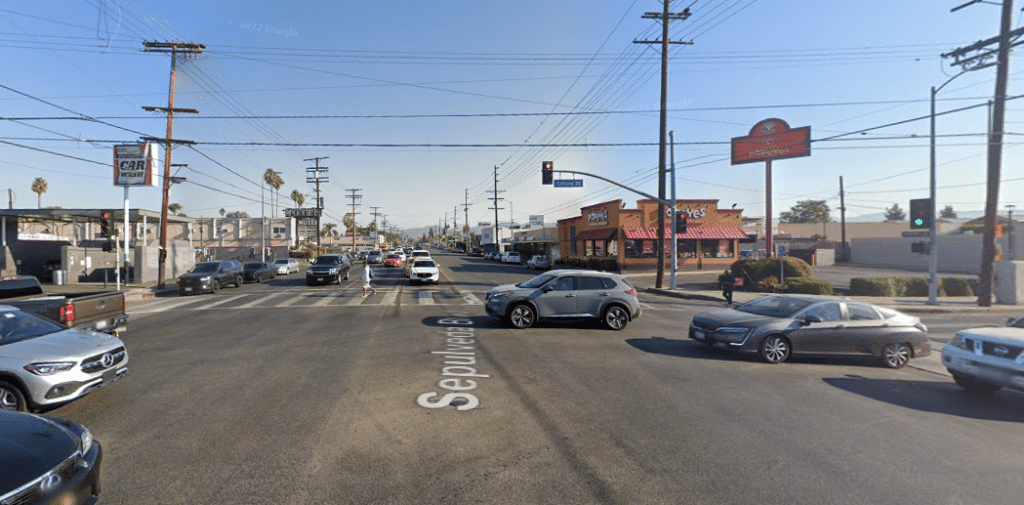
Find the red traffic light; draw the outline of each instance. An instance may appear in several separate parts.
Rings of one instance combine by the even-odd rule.
[[[542,161],[542,184],[547,185],[553,184],[553,161]]]

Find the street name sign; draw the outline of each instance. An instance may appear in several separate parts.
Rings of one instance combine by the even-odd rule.
[[[570,179],[568,180],[562,179],[558,180],[554,180],[552,185],[556,188],[583,188],[583,179]]]

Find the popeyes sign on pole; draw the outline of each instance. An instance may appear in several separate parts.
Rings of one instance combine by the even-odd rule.
[[[765,222],[766,252],[769,256],[774,255],[772,225],[772,160],[799,157],[810,156],[810,126],[792,129],[785,121],[775,118],[769,118],[756,123],[746,137],[736,137],[732,139],[732,165],[764,161],[766,165],[766,201]]]

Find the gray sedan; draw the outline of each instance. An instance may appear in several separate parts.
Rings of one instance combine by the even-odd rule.
[[[887,308],[840,298],[805,295],[769,295],[728,310],[703,313],[694,317],[689,328],[689,337],[710,346],[756,354],[767,363],[781,363],[794,354],[829,355],[869,355],[879,358],[884,365],[890,368],[902,368],[911,358],[929,356],[931,349],[926,328],[918,318]]]
[[[519,284],[497,286],[486,293],[485,307],[488,314],[503,318],[516,328],[528,328],[540,319],[567,319],[590,318],[601,319],[610,329],[619,330],[625,328],[629,321],[640,316],[641,312],[635,289],[622,275],[586,270],[553,270]]]

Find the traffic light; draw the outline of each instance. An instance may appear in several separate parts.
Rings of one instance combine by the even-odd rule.
[[[687,227],[688,223],[687,221],[687,217],[681,215],[677,216],[676,227],[676,234],[687,234]]]
[[[914,199],[910,200],[910,229],[929,229],[933,226],[932,203],[931,198],[924,198],[922,199]]]
[[[103,212],[101,215],[100,224],[100,228],[101,234],[107,236],[111,235],[111,212]]]
[[[553,161],[542,161],[542,184],[547,185],[553,185]]]

